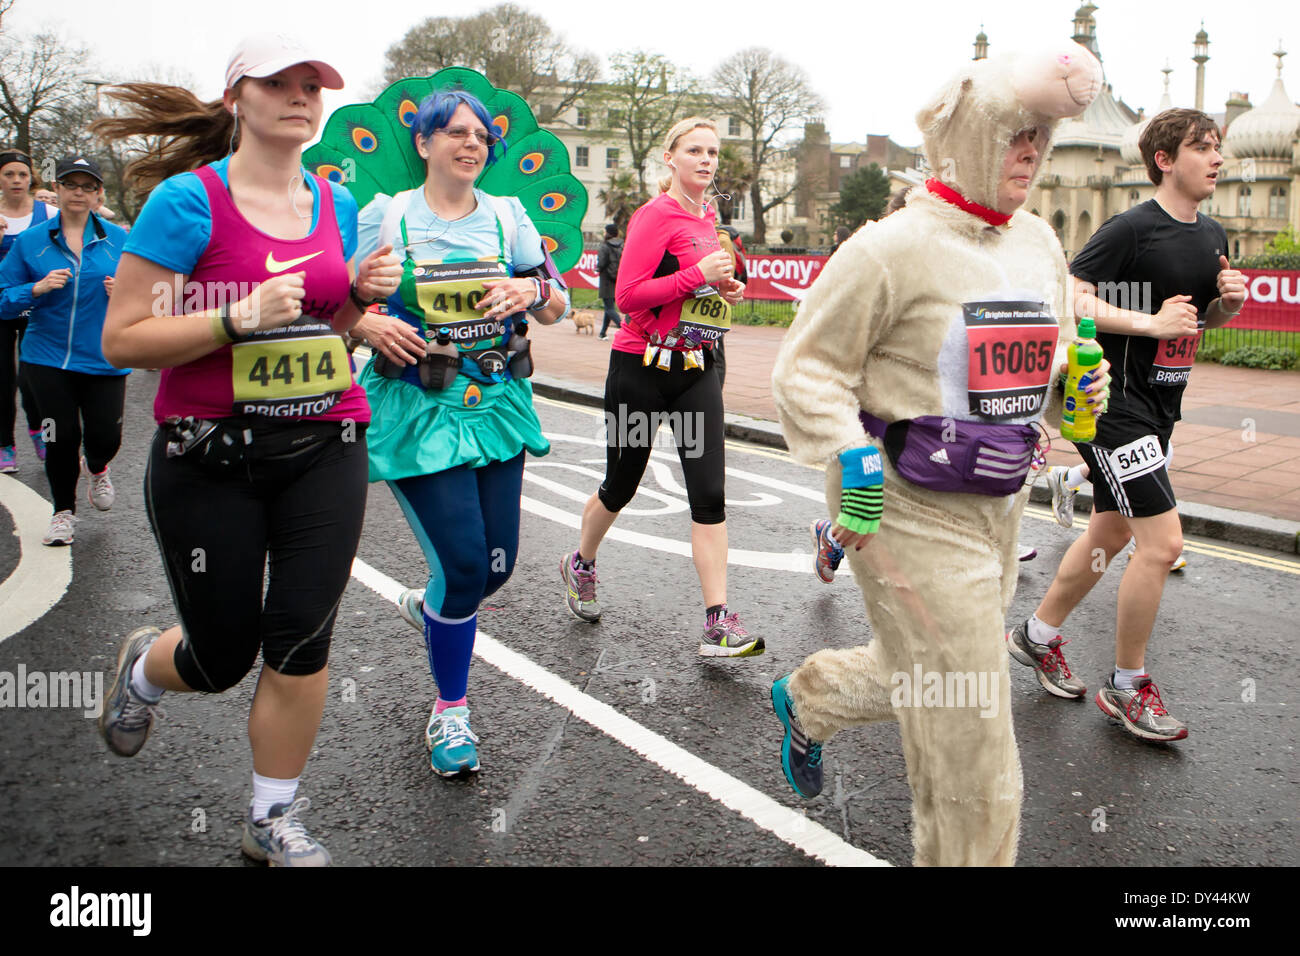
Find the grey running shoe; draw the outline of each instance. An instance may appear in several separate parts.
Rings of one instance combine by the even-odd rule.
[[[259,821],[253,819],[251,803],[246,820],[241,845],[242,852],[253,860],[267,863],[271,866],[325,867],[331,865],[331,856],[323,846],[307,833],[305,826],[296,815],[310,807],[308,798],[298,797],[290,805],[276,804],[271,807],[267,818]]]
[[[560,569],[562,579],[566,586],[566,605],[573,615],[583,621],[596,622],[601,616],[601,608],[596,598],[596,585],[598,581],[595,569],[587,570],[576,564],[577,551],[562,556]]]
[[[1069,699],[1078,699],[1083,697],[1087,689],[1084,683],[1073,676],[1060,650],[1065,642],[1058,634],[1046,645],[1037,644],[1028,638],[1028,619],[1014,628],[1007,636],[1008,651],[1017,662],[1033,668],[1040,683],[1048,692],[1056,696]]]
[[[69,509],[55,513],[52,517],[42,543],[49,546],[55,546],[70,545],[75,539],[76,516]]]
[[[425,630],[425,623],[423,613],[423,599],[424,591],[416,589],[405,589],[400,596],[398,603],[399,614],[405,621],[422,634]]]
[[[83,455],[81,459],[81,468],[89,482],[88,496],[90,501],[97,510],[104,511],[110,510],[115,500],[115,491],[110,478],[110,468],[106,465],[101,473],[96,474],[91,472]]]
[[[747,657],[761,655],[766,648],[762,637],[752,637],[741,625],[735,612],[721,617],[710,626],[706,628],[702,637],[699,652],[700,656],[723,657]]]
[[[144,700],[130,686],[131,673],[136,662],[162,634],[157,627],[147,626],[135,630],[124,639],[119,652],[117,673],[105,699],[98,723],[99,728],[110,750],[122,756],[134,756],[142,748],[150,733],[158,710],[158,705]]]
[[[1109,716],[1122,722],[1128,731],[1141,739],[1157,741],[1169,741],[1185,739],[1188,734],[1187,726],[1169,715],[1162,702],[1158,689],[1149,676],[1144,674],[1137,677],[1131,690],[1120,690],[1113,685],[1113,671],[1096,695],[1095,700],[1100,709]]]
[[[1045,479],[1052,496],[1052,508],[1056,522],[1062,527],[1067,528],[1072,527],[1074,519],[1074,502],[1077,489],[1068,488],[1067,481],[1069,469],[1063,466],[1051,466]]]

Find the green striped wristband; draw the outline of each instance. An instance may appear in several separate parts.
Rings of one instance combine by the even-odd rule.
[[[879,486],[873,487],[844,489],[842,492],[840,510],[835,522],[847,530],[860,534],[872,534],[878,532],[883,509],[883,488]]]

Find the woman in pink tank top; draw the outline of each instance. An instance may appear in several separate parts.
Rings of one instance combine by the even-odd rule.
[[[158,422],[145,479],[145,501],[181,623],[168,630],[142,626],[125,639],[99,725],[110,750],[131,757],[146,743],[163,690],[221,692],[240,682],[261,654],[263,663],[248,722],[253,754],[253,795],[240,848],[251,858],[289,866],[327,866],[331,856],[305,829],[300,814],[309,804],[295,794],[324,709],[330,635],[360,536],[366,496],[368,407],[341,338],[370,302],[393,292],[401,270],[388,248],[375,251],[353,273],[347,263],[355,245],[356,205],[345,191],[303,172],[300,153],[322,120],[321,88],[342,88],[337,71],[280,35],[245,39],[230,60],[223,99],[204,105],[184,89],[133,83],[111,91],[134,115],[103,121],[98,130],[110,139],[139,134],[158,136],[167,146],[127,170],[137,189],[152,192],[125,247],[103,336],[104,353],[112,363],[163,369],[154,407]]]

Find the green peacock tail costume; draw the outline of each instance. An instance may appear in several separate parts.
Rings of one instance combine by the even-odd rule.
[[[517,198],[537,229],[557,268],[562,272],[575,266],[583,250],[581,224],[589,204],[586,189],[571,173],[566,148],[554,134],[540,128],[528,104],[516,93],[495,88],[482,74],[464,67],[451,67],[427,77],[406,78],[389,86],[373,103],[348,105],[332,113],[320,142],[305,151],[303,161],[307,169],[348,189],[362,208],[377,194],[391,195],[422,185],[426,176],[425,164],[412,145],[412,127],[420,103],[429,93],[462,90],[478,98],[493,118],[493,133],[506,141],[509,149],[481,173],[474,185],[490,195]]]

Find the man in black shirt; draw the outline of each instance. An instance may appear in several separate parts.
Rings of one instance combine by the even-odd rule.
[[[1141,739],[1168,741],[1186,738],[1187,726],[1168,714],[1155,683],[1145,671],[1144,656],[1169,568],[1182,550],[1181,526],[1167,469],[1172,432],[1203,329],[1224,326],[1245,304],[1245,277],[1229,266],[1224,228],[1196,210],[1199,203],[1212,196],[1222,162],[1218,127],[1210,117],[1195,110],[1173,109],[1155,116],[1141,137],[1140,147],[1156,197],[1108,220],[1070,264],[1075,315],[1095,317],[1099,343],[1112,366],[1109,411],[1099,419],[1094,442],[1076,446],[1088,467],[1094,487],[1094,511],[1086,533],[1071,545],[1047,594],[1033,616],[1007,635],[1013,658],[1034,667],[1043,686],[1057,696],[1083,698],[1087,688],[1069,671],[1055,639],[1066,618],[1099,580],[1110,560],[1134,538],[1137,546],[1119,587],[1115,669],[1096,696],[1097,705]]]

